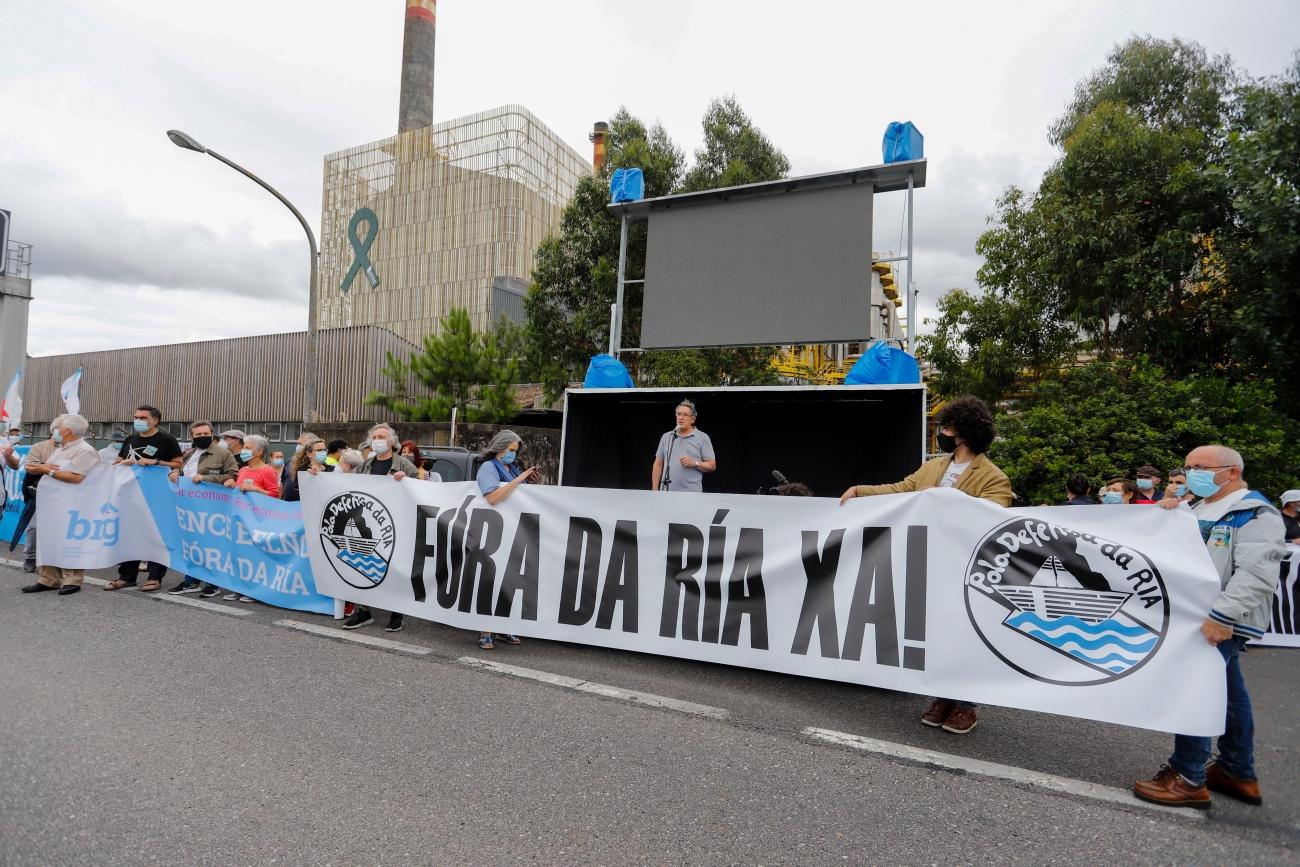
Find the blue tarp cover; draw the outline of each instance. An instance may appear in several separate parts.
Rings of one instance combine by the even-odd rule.
[[[603,353],[592,357],[584,380],[584,388],[633,388],[634,384],[630,374],[622,363],[608,354]]]
[[[636,201],[644,198],[644,182],[643,173],[640,168],[630,168],[628,169],[617,169],[613,172],[610,183],[611,203],[618,203]]]
[[[877,342],[867,349],[846,375],[844,381],[845,385],[870,384],[912,384],[921,382],[919,365],[915,357],[902,350],[884,342]]]
[[[883,161],[886,164],[902,161],[915,160],[924,158],[923,136],[911,121],[905,122],[896,121],[889,124],[885,132],[882,143]]]

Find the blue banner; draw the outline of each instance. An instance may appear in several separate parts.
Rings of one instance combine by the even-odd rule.
[[[135,476],[161,536],[170,553],[170,568],[277,607],[328,614],[334,611],[334,599],[318,594],[308,558],[300,504],[186,479],[172,484],[165,469],[156,467],[135,467]]]
[[[22,493],[22,487],[25,471],[21,465],[16,471],[5,466],[3,470],[4,507],[0,519],[0,544],[7,551],[25,504]],[[21,445],[14,448],[15,452],[23,462],[31,446]],[[18,539],[19,544],[22,545],[23,539]]]

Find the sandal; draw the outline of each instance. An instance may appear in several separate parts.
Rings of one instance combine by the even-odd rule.
[[[151,580],[147,580],[141,587],[141,592],[152,592],[161,588],[161,581]]]
[[[480,635],[478,642],[480,649],[485,650],[494,650],[494,644],[492,635]]]
[[[135,582],[128,581],[118,578],[120,579],[115,579],[106,585],[102,588],[107,591],[112,591],[135,586]]]
[[[506,634],[498,636],[499,639],[510,645],[517,645],[521,644],[521,640],[515,634]]]

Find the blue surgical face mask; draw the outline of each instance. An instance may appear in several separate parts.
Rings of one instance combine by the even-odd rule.
[[[1154,484],[1153,480],[1149,479],[1140,478],[1136,480],[1137,487],[1141,490],[1146,491],[1153,490]]]
[[[1104,504],[1121,504],[1124,502],[1122,493],[1113,491],[1108,491],[1102,494],[1101,501]]]
[[[323,464],[327,461],[328,453],[324,451],[316,451],[313,456],[316,461]]]
[[[501,462],[507,465],[511,464],[515,461],[516,455],[516,451],[506,451],[500,458]]]
[[[1175,497],[1183,497],[1186,493],[1186,486],[1181,484],[1177,484],[1172,487]]]
[[[136,419],[133,422],[133,428],[138,433],[144,433],[151,427],[150,422],[146,420]]]
[[[246,462],[251,460],[253,456],[251,449],[245,448],[239,453],[239,457]]]
[[[63,438],[61,430],[56,429],[52,431],[52,439],[57,443],[63,443]]]
[[[1215,483],[1214,478],[1217,472],[1212,470],[1190,469],[1187,474],[1187,485],[1191,492],[1197,496],[1203,498],[1212,496],[1219,492],[1221,485]]]
[[[274,458],[271,462],[273,466],[279,467],[283,466],[284,462],[284,458]]]

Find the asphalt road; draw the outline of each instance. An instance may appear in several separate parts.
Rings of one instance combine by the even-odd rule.
[[[1157,768],[1170,748],[1166,735],[1041,714],[987,707],[975,732],[961,738],[918,725],[923,699],[860,687],[537,641],[481,653],[468,633],[409,619],[402,633],[384,634],[383,619],[359,632],[429,650],[421,657],[307,634],[276,624],[285,619],[333,627],[332,620],[253,605],[219,604],[252,614],[238,617],[166,602],[135,590],[106,593],[92,585],[73,597],[18,594],[28,576],[0,564],[0,865],[549,863],[1061,863],[1300,864],[1300,651],[1254,650],[1244,660],[1256,707],[1258,764],[1267,803],[1258,809],[1218,797],[1209,814],[1175,814],[1070,795],[821,743],[804,733],[810,725],[1125,789]],[[458,660],[466,655],[724,709],[722,720],[614,699],[474,668]]]

